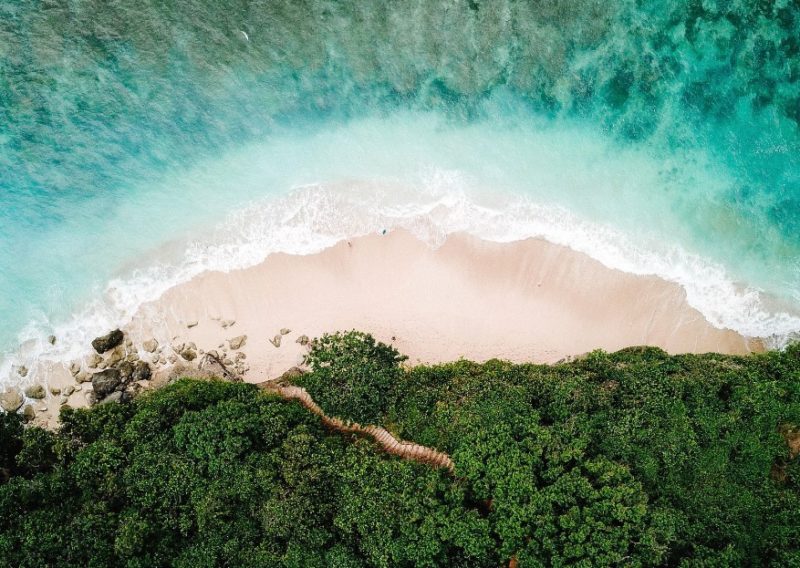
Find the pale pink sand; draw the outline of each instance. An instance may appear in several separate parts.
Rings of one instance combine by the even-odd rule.
[[[244,334],[249,336],[243,350],[251,368],[244,378],[252,383],[274,377],[301,361],[305,349],[294,342],[301,333],[313,337],[329,331],[356,329],[371,333],[378,339],[393,344],[414,363],[450,361],[461,357],[478,361],[500,358],[518,362],[551,362],[599,348],[611,351],[633,345],[655,345],[673,353],[710,351],[740,354],[760,348],[760,342],[749,340],[729,330],[718,330],[687,304],[683,288],[655,277],[640,277],[607,268],[585,255],[535,238],[508,244],[489,243],[466,235],[452,235],[436,250],[400,230],[384,236],[374,235],[343,242],[318,254],[303,256],[273,254],[258,266],[228,273],[209,272],[170,290],[159,300],[143,307],[127,328],[136,342],[154,336],[162,342],[194,342],[199,349],[212,350],[227,339]],[[277,349],[267,341],[283,328],[292,329]],[[234,326],[223,330],[218,319],[236,321]],[[186,323],[195,321],[199,324],[189,330]]]

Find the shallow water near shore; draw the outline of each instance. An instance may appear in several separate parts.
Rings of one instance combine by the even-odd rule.
[[[369,6],[353,2],[194,2],[180,10],[149,1],[48,3],[0,1],[0,262],[0,384],[15,381],[10,364],[38,357],[68,358],[108,327],[124,323],[142,302],[154,299],[168,287],[208,269],[228,270],[255,264],[271,252],[313,253],[342,239],[402,227],[436,245],[447,233],[465,231],[490,240],[506,241],[539,236],[589,254],[608,266],[639,274],[655,274],[683,285],[690,303],[715,325],[782,344],[800,329],[800,60],[800,13],[792,4],[661,2],[630,3],[406,2]],[[60,339],[54,347],[44,341],[51,332]]]

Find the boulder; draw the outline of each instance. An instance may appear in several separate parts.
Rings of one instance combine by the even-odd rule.
[[[287,328],[281,328],[280,330],[280,334],[283,335],[288,335],[290,332],[291,334],[291,329]]]
[[[180,354],[182,358],[188,361],[193,361],[197,356],[196,352],[193,350],[188,348],[183,350]]]
[[[0,408],[9,413],[15,412],[22,406],[24,399],[21,392],[15,388],[8,388],[0,397]]]
[[[282,337],[279,333],[278,335],[275,335],[273,339],[269,340],[272,345],[277,348],[279,348],[281,344]]]
[[[17,373],[22,377],[26,377],[28,373],[28,369],[26,366],[22,365],[17,368]]]
[[[201,360],[198,366],[199,370],[207,372],[211,376],[216,376],[231,381],[237,382],[241,380],[229,369],[225,365],[218,357],[209,353],[207,353]]]
[[[72,385],[67,385],[62,391],[63,395],[69,397],[76,390],[74,386]]]
[[[112,368],[93,374],[91,383],[95,394],[96,394],[98,399],[104,398],[116,390],[122,381],[122,377],[119,370]]]
[[[143,361],[139,361],[134,364],[134,369],[132,375],[132,380],[136,382],[149,380],[151,378],[152,372],[149,365]]]
[[[92,353],[87,359],[87,366],[95,368],[104,362],[102,358],[98,353]],[[80,370],[80,365],[77,369]]]
[[[54,335],[49,335],[48,338],[48,343],[52,345],[55,345],[56,341],[56,336]]]
[[[227,328],[232,326],[235,324],[235,320],[222,320],[224,321],[220,321],[220,325],[224,328]]]
[[[91,379],[92,375],[89,373],[85,371],[80,371],[75,377],[76,380],[79,384],[91,381]]]
[[[150,353],[154,353],[157,349],[159,345],[157,339],[151,339],[143,342],[142,346],[145,351]]]
[[[22,415],[23,413],[23,420],[27,422],[32,421],[35,417],[36,413],[32,405],[26,405],[23,410]]]
[[[96,338],[91,342],[93,347],[97,353],[102,354],[118,346],[123,343],[124,338],[123,331],[116,329],[107,334]]]
[[[246,344],[247,339],[247,335],[241,335],[236,337],[235,337],[228,340],[229,345],[231,350],[238,350]]]
[[[198,321],[196,320],[194,320],[187,323],[187,328],[191,329],[192,328],[197,326],[198,325]]]
[[[299,345],[306,346],[309,342],[309,337],[306,335],[301,335],[296,339],[296,343],[301,344]]]
[[[81,366],[79,362],[75,361],[74,361],[70,363],[69,367],[70,373],[74,376],[78,374],[81,370]]]
[[[27,387],[24,392],[26,397],[33,399],[43,399],[46,395],[46,390],[42,385],[38,384]]]
[[[103,398],[97,404],[101,405],[111,403],[116,403],[120,402],[123,396],[123,393],[119,391],[116,391]]]
[[[57,395],[61,394],[61,390],[60,388],[55,386],[51,386],[49,389],[51,394],[53,395]]]
[[[116,368],[120,373],[120,375],[122,382],[127,382],[131,380],[134,370],[134,364],[127,361],[122,361]]]
[[[106,363],[107,363],[107,366],[114,366],[125,358],[125,354],[123,348],[115,348],[108,356]]]

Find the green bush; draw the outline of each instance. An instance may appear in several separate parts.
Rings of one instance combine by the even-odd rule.
[[[345,333],[326,334],[314,341],[312,348],[305,360],[312,370],[297,382],[304,387],[327,414],[367,424],[379,422],[393,401],[393,394],[402,373],[400,363],[406,359],[395,349],[375,340],[371,335],[353,331]]]
[[[24,429],[16,416],[0,419],[0,460],[11,479],[0,485],[0,566],[266,566],[355,567],[426,566],[505,567],[515,557],[519,566],[795,566],[800,562],[800,457],[791,453],[786,439],[800,426],[800,360],[798,347],[743,358],[711,354],[670,356],[657,349],[636,348],[608,354],[598,350],[577,361],[553,366],[463,362],[403,369],[397,352],[365,335],[353,332],[323,337],[309,355],[314,370],[304,379],[329,412],[389,426],[404,438],[448,452],[456,465],[453,473],[381,454],[372,442],[331,431],[296,401],[285,401],[245,384],[183,380],[127,404],[64,411],[60,432]],[[356,392],[364,396],[349,402],[342,392]],[[380,384],[365,392],[357,389],[372,380]],[[371,408],[367,392],[380,393]]]

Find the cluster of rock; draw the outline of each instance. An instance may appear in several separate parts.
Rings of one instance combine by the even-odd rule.
[[[243,349],[248,339],[247,335],[234,336],[221,343],[214,349],[204,350],[192,342],[160,344],[155,338],[145,340],[138,350],[122,330],[116,329],[91,341],[93,352],[84,358],[72,362],[67,366],[76,383],[63,387],[47,387],[36,383],[22,390],[13,386],[0,395],[0,408],[7,412],[17,412],[22,408],[26,419],[34,418],[37,412],[47,412],[47,404],[65,405],[75,393],[82,392],[88,405],[127,401],[149,385],[153,376],[164,377],[199,373],[237,381],[250,369]],[[280,347],[282,338],[292,332],[284,327],[270,341],[276,348]],[[295,342],[310,348],[312,343],[306,335],[300,335]],[[22,365],[13,369],[22,378],[28,376],[28,369]],[[236,324],[234,320],[219,321],[226,330]],[[186,324],[189,329],[199,324],[193,321]],[[55,336],[48,340],[55,344]]]
[[[92,390],[86,393],[89,404],[125,401],[133,397],[144,387],[144,382],[151,380],[152,372],[150,364],[140,359],[138,352],[130,339],[126,339],[122,331],[115,330],[92,341],[92,346],[95,351],[85,362],[88,368],[84,370],[78,362],[73,363],[70,370],[78,383],[91,382]]]

